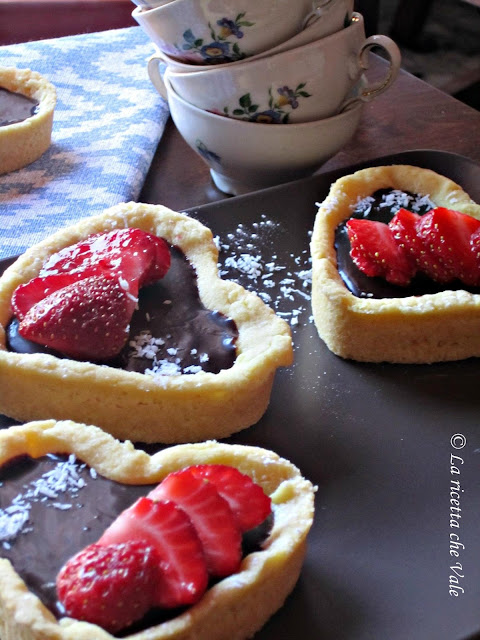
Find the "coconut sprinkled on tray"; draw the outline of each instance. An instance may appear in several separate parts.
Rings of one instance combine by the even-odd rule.
[[[251,224],[239,223],[234,232],[230,233],[224,238],[217,237],[215,241],[220,251],[220,260],[219,267],[221,276],[237,282],[247,289],[252,290],[281,317],[289,322],[293,332],[305,314],[309,314],[307,320],[311,323],[310,308],[311,271],[310,253],[307,248],[299,255],[280,256],[275,248],[277,236],[284,231],[281,224],[262,215],[259,221]],[[296,268],[291,269],[292,260]]]

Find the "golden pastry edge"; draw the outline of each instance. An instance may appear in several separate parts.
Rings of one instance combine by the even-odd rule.
[[[267,409],[276,368],[292,364],[293,354],[291,334],[288,324],[280,318],[255,295],[233,282],[219,278],[217,264],[218,252],[209,229],[189,216],[175,212],[161,205],[148,205],[140,203],[123,203],[60,231],[25,252],[0,278],[0,412],[19,421],[54,418],[96,424],[118,438],[136,441],[174,443],[225,437],[257,422]],[[239,333],[236,360],[232,368],[223,370],[216,374],[203,372],[192,375],[154,377],[95,364],[58,358],[43,354],[20,354],[7,351],[5,329],[12,314],[10,303],[12,293],[18,285],[35,277],[49,255],[93,233],[127,226],[137,227],[163,237],[172,244],[179,246],[196,269],[200,297],[206,308],[219,310],[235,320]]]
[[[339,179],[333,184],[327,197],[320,205],[316,216],[311,242],[312,268],[312,308],[315,324],[320,337],[331,351],[342,358],[368,362],[423,363],[457,360],[480,355],[480,296],[463,291],[448,291],[416,297],[384,299],[360,299],[350,293],[338,273],[334,245],[335,227],[349,217],[357,202],[381,188],[394,188],[429,196],[435,204],[459,211],[480,219],[480,207],[453,181],[433,171],[408,165],[390,165],[363,169]]]
[[[192,464],[218,463],[231,465],[248,474],[272,497],[275,524],[262,550],[251,554],[244,559],[239,572],[223,580],[210,589],[198,603],[176,618],[134,635],[137,640],[226,640],[243,640],[251,636],[264,625],[273,613],[280,608],[297,582],[304,559],[308,534],[313,522],[315,489],[295,465],[271,451],[255,446],[222,444],[214,441],[173,446],[151,456],[134,448],[130,442],[120,443],[97,427],[66,421],[48,421],[33,422],[0,431],[0,464],[24,452],[36,458],[49,453],[73,453],[104,476],[121,482],[146,484],[159,481],[169,473]],[[113,636],[95,625],[65,617],[58,623],[36,596],[29,591],[8,560],[0,558],[0,636],[5,640],[112,640]]]

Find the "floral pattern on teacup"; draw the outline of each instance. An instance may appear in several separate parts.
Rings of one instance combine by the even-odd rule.
[[[235,19],[231,19],[226,17],[217,20],[216,25],[220,28],[216,31],[209,22],[211,42],[207,42],[202,38],[196,38],[191,28],[187,29],[183,34],[184,43],[180,46],[176,45],[178,50],[200,54],[205,62],[215,64],[217,63],[228,62],[244,59],[246,54],[242,52],[237,41],[231,41],[227,38],[233,37],[238,40],[244,37],[244,27],[254,26],[255,23],[245,20],[245,11],[237,15]]]
[[[208,163],[213,163],[221,165],[221,157],[214,152],[208,149],[204,142],[199,139],[195,140],[195,145],[198,152]]]
[[[233,116],[245,120],[262,123],[284,124],[288,123],[291,111],[299,107],[299,99],[311,97],[311,94],[305,91],[306,83],[300,83],[294,90],[285,85],[276,89],[277,97],[273,95],[272,88],[268,90],[269,97],[268,104],[269,108],[266,110],[259,111],[259,105],[253,104],[250,93],[242,95],[239,99],[239,107],[235,108],[231,113],[229,107],[225,106],[223,112],[225,116]]]

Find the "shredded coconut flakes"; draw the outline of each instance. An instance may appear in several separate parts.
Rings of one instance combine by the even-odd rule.
[[[292,255],[283,259],[278,254],[276,236],[283,232],[280,223],[273,221],[262,215],[260,220],[249,225],[242,223],[238,225],[234,233],[227,234],[227,242],[222,241],[217,235],[215,241],[220,253],[220,275],[236,282],[257,293],[264,303],[272,307],[278,314],[289,322],[293,330],[298,324],[310,301],[311,267],[310,253],[306,249],[299,255]],[[298,269],[292,271],[290,267],[292,261]]]
[[[67,495],[75,499],[82,488],[86,486],[85,480],[81,477],[79,472],[85,468],[86,464],[78,464],[75,455],[71,454],[66,461],[60,461],[51,469],[35,480],[24,486],[25,491],[14,498],[10,505],[0,510],[0,541],[5,549],[11,548],[9,541],[14,540],[19,534],[28,532],[27,524],[29,520],[31,505],[36,502],[43,502],[48,506],[62,510],[67,510],[73,508],[73,503],[59,501],[60,497]],[[94,480],[96,473],[92,468],[89,474]]]

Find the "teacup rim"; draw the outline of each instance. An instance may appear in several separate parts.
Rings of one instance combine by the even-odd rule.
[[[248,126],[254,125],[259,129],[275,131],[279,126],[290,132],[297,129],[313,128],[321,123],[326,126],[336,120],[347,119],[352,116],[357,111],[363,109],[365,102],[360,99],[351,101],[342,111],[332,116],[311,121],[282,124],[264,123],[252,121],[248,121],[235,118],[231,118],[214,112],[202,109],[182,98],[172,86],[168,78],[164,77],[167,94],[171,95],[188,109],[204,117],[210,118],[216,122],[231,123],[231,126],[244,128]]]
[[[315,48],[319,42],[327,41],[327,47],[336,39],[339,39],[341,35],[345,37],[344,32],[349,29],[355,26],[364,24],[364,18],[359,12],[353,12],[350,20],[350,24],[340,30],[326,36],[319,37],[312,41],[293,48],[278,52],[268,55],[268,50],[257,56],[252,56],[244,59],[229,63],[212,65],[200,65],[190,64],[176,58],[165,53],[156,45],[157,52],[150,57],[160,59],[167,65],[170,75],[180,76],[200,75],[205,73],[220,72],[224,72],[230,68],[250,68],[257,64],[266,64],[266,61],[276,61],[281,56],[285,58],[302,53],[306,49],[311,48]],[[189,70],[177,69],[172,69],[171,64],[189,68]],[[358,16],[358,20],[354,20],[355,16]]]
[[[155,12],[158,10],[163,9],[170,6],[170,5],[174,5],[178,4],[183,1],[181,0],[170,0],[170,2],[154,7],[150,8],[146,8],[139,6],[141,5],[136,5],[132,12],[132,16],[134,16],[134,14],[143,13],[148,13]]]
[[[135,17],[134,14],[138,15],[138,13],[145,13],[154,12],[161,9],[165,9],[169,8],[173,5],[178,5],[186,0],[169,0],[171,1],[156,7],[145,9],[137,4],[132,12],[132,16]],[[141,11],[137,11],[138,8]]]

